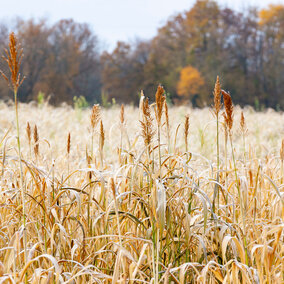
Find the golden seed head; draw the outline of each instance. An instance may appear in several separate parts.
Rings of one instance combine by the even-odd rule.
[[[121,124],[124,124],[125,120],[124,111],[124,104],[121,105],[120,114],[120,120]]]
[[[116,193],[114,179],[113,178],[109,178],[109,183],[108,181],[109,187],[109,188],[112,192],[114,197],[116,196]]]
[[[284,140],[283,138],[281,147],[280,152],[280,158],[282,161],[283,163],[284,159]]]
[[[34,137],[34,152],[37,157],[39,153],[39,138],[37,126],[36,124],[34,127],[33,139]]]
[[[169,131],[169,119],[168,110],[168,106],[166,100],[164,101],[165,115],[167,128]]]
[[[225,111],[226,115],[226,119],[225,121],[227,125],[229,131],[231,131],[233,124],[233,109],[234,109],[231,97],[229,93],[228,93],[223,90],[221,90],[224,99]]]
[[[31,142],[31,128],[29,122],[27,122],[26,132],[28,139],[30,145]]]
[[[68,156],[70,154],[71,142],[71,135],[69,131],[67,141],[67,150]]]
[[[95,104],[92,109],[91,116],[90,115],[91,127],[94,132],[94,130],[100,120],[101,115],[100,112],[100,108],[99,104]]]
[[[245,118],[242,110],[241,114],[240,125],[240,129],[243,135],[245,135],[247,132],[247,130]]]
[[[184,129],[184,133],[186,138],[186,141],[188,136],[189,130],[189,115],[188,113],[185,117]]]
[[[156,100],[155,114],[158,125],[159,127],[161,124],[161,118],[163,110],[164,102],[165,101],[164,90],[162,86],[160,84],[157,89],[156,94],[155,96]]]
[[[105,138],[104,128],[103,126],[102,119],[100,122],[100,140],[99,142],[100,146],[100,150],[102,150],[104,146]]]
[[[222,106],[221,101],[221,85],[219,80],[219,76],[218,75],[216,81],[215,85],[213,95],[214,93],[214,108],[213,106],[214,113],[217,117],[220,111]]]
[[[153,129],[153,122],[150,109],[149,102],[148,98],[147,98],[143,100],[142,106],[143,120],[140,121],[141,126],[142,130],[142,138],[143,136],[145,146],[149,146],[153,138],[155,132]]]
[[[25,78],[26,77],[21,77],[20,72],[19,74],[21,62],[23,57],[23,50],[18,42],[16,37],[14,33],[12,31],[9,36],[9,44],[8,51],[6,48],[5,51],[6,56],[3,56],[3,59],[7,62],[10,72],[10,76],[9,76],[2,71],[0,69],[0,73],[5,80],[7,81],[8,85],[12,88],[15,93],[23,82]]]

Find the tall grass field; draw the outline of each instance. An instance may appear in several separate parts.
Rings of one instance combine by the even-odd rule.
[[[19,104],[16,97],[22,80],[18,73],[19,55],[17,45],[10,36],[10,47],[8,61],[11,66],[11,78],[4,74],[14,93],[15,102],[9,105],[0,103],[0,283],[284,283],[284,273],[283,219],[284,215],[284,115],[271,110],[256,112],[251,108],[234,107],[230,94],[222,89],[218,78],[213,92],[211,108],[197,109],[186,107],[168,107],[163,88],[159,85],[154,101],[150,102],[142,92],[139,108],[118,105],[103,110],[98,104],[88,109],[74,109],[68,106],[55,108],[49,105]]]

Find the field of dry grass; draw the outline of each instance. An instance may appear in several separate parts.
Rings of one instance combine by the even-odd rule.
[[[14,109],[2,103],[0,107],[1,175],[0,206],[0,281],[7,283],[251,283],[283,283],[284,257],[283,237],[284,147],[280,145],[284,136],[284,114],[269,110],[264,113],[257,113],[248,108],[244,110],[245,124],[240,128],[241,109],[235,107],[232,133],[232,149],[229,137],[226,144],[223,128],[223,117],[219,116],[219,164],[216,149],[216,119],[210,108],[200,110],[183,107],[169,108],[168,120],[162,108],[160,127],[156,120],[153,107],[149,107],[151,119],[139,108],[125,107],[123,116],[119,106],[106,110],[97,109],[77,110],[67,107],[56,108],[46,105],[39,107],[23,104],[19,104],[19,114],[22,166],[22,186],[14,121]],[[23,185],[24,199],[20,193]],[[187,113],[189,125],[185,125]],[[24,224],[23,211],[26,217]]]

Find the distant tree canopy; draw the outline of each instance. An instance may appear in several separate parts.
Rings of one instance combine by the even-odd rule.
[[[87,24],[81,24],[77,23],[72,20],[62,20],[50,27],[45,20],[38,21],[32,20],[26,21],[18,20],[16,24],[17,35],[21,43],[24,50],[24,55],[21,73],[25,75],[26,79],[20,89],[20,99],[23,101],[29,101],[35,99],[40,91],[50,97],[50,102],[55,105],[64,101],[71,104],[74,96],[83,95],[90,101],[98,100],[100,97],[101,79],[99,46],[97,38],[93,33]],[[0,46],[2,51],[8,38],[7,31],[3,24],[0,28]],[[0,96],[5,99],[10,96],[9,91],[2,79],[0,85]],[[7,68],[2,61],[0,67]]]
[[[64,101],[71,104],[74,96],[84,96],[89,103],[100,102],[102,94],[110,100],[114,97],[118,102],[137,103],[139,99],[139,91],[143,88],[145,95],[153,98],[157,85],[161,83],[174,101],[190,100],[196,106],[211,105],[211,96],[216,76],[220,76],[223,88],[230,91],[235,103],[243,105],[250,104],[284,109],[284,5],[270,5],[261,11],[251,8],[241,13],[220,6],[213,0],[197,0],[190,10],[171,17],[165,25],[159,29],[156,36],[151,40],[132,43],[118,42],[116,48],[111,52],[101,52],[99,40],[88,25],[77,23],[72,20],[62,20],[50,26],[45,20],[38,21],[32,20],[17,20],[16,31],[24,49],[24,58],[21,72],[27,77],[20,91],[21,101],[35,100],[39,91],[51,96],[51,103],[58,104]],[[0,47],[2,51],[7,43],[9,28],[4,24],[0,24]],[[0,83],[0,98],[6,98],[10,96],[3,79]],[[6,68],[1,61],[0,69]]]
[[[192,104],[196,104],[195,98],[202,90],[201,88],[203,87],[205,83],[203,78],[199,71],[195,68],[191,66],[188,66],[183,68],[180,72],[180,78],[177,85],[177,94],[181,97],[185,99],[189,99],[194,102]]]

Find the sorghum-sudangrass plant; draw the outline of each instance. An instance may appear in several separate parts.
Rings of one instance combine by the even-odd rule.
[[[95,117],[94,110],[83,110],[79,121],[75,110],[65,107],[54,108],[46,104],[41,108],[19,103],[21,125],[28,125],[25,129],[20,128],[17,137],[21,136],[22,178],[25,182],[24,199],[17,198],[21,181],[20,170],[15,152],[16,142],[11,138],[16,134],[9,131],[14,109],[0,102],[0,157],[2,169],[0,184],[0,282],[21,283],[25,278],[28,283],[283,283],[284,252],[283,245],[283,194],[284,188],[283,177],[284,145],[282,141],[284,134],[284,115],[271,110],[261,113],[233,106],[230,95],[223,91],[224,103],[224,123],[217,119],[225,132],[220,131],[218,163],[216,167],[216,116],[213,120],[209,109],[190,109],[186,107],[167,108],[160,86],[158,99],[153,105],[142,95],[139,109],[128,106],[100,111],[100,115]],[[245,119],[245,145],[242,135],[238,135],[232,117],[240,117],[243,110]],[[216,185],[220,193],[218,204],[213,211]],[[26,241],[24,237],[23,213],[26,219]],[[95,125],[90,132],[90,116]],[[200,143],[200,130],[204,134]],[[227,151],[227,141],[232,147]],[[32,142],[32,128],[35,134]],[[27,258],[23,251],[26,246]]]
[[[20,172],[20,189],[22,201],[22,210],[24,242],[24,254],[25,264],[27,259],[26,240],[26,224],[25,201],[25,188],[23,177],[21,147],[19,129],[18,101],[18,89],[22,84],[25,78],[21,76],[20,72],[20,68],[23,56],[23,50],[16,37],[12,31],[9,36],[9,45],[8,49],[5,49],[5,56],[2,57],[6,62],[9,68],[10,74],[6,74],[0,69],[0,73],[7,83],[13,92],[14,96],[15,119],[16,125],[17,135],[16,135],[18,151],[18,155]]]
[[[161,176],[159,166],[159,158],[154,119],[151,111],[152,123],[150,144],[145,144],[142,123],[139,123],[139,110],[125,105],[124,116],[130,143],[124,131],[122,159],[116,153],[121,144],[120,108],[102,110],[101,116],[105,133],[103,167],[88,158],[85,148],[90,146],[91,134],[88,130],[90,110],[83,110],[81,120],[77,120],[76,111],[65,107],[55,108],[47,105],[42,108],[19,104],[20,122],[25,126],[28,120],[32,130],[35,124],[40,131],[40,148],[37,160],[30,155],[29,138],[25,128],[20,128],[22,143],[23,177],[26,183],[26,198],[27,264],[24,263],[21,200],[15,198],[20,180],[12,132],[5,136],[13,116],[13,109],[2,103],[0,107],[0,136],[5,137],[1,145],[1,165],[6,167],[1,182],[0,200],[1,204],[0,244],[1,280],[8,279],[19,281],[27,275],[28,282],[40,283],[45,281],[85,283],[95,282],[102,283],[120,282],[145,283],[157,281],[164,283],[218,283],[282,283],[283,274],[283,183],[281,167],[283,156],[280,151],[284,129],[280,122],[284,120],[283,114],[272,111],[257,113],[250,109],[243,109],[247,127],[245,172],[242,137],[231,131],[236,164],[237,178],[242,198],[240,203],[231,150],[227,154],[227,171],[225,156],[225,140],[220,138],[220,187],[224,191],[226,199],[220,194],[220,208],[212,215],[212,203],[216,178],[216,146],[214,142],[216,131],[209,109],[198,110],[182,107],[168,108],[171,127],[171,146],[176,138],[176,145],[168,152],[167,144],[168,138],[164,115],[161,130]],[[190,112],[188,150],[192,156],[185,156],[185,142],[183,130],[184,116]],[[69,156],[69,176],[67,176],[66,139],[70,130],[72,139]],[[205,140],[203,156],[199,154],[201,150],[199,126],[204,125]],[[100,159],[99,136],[94,142],[94,157]],[[245,209],[246,247],[243,242],[244,232],[241,205]],[[235,117],[240,117],[241,109],[234,107]],[[248,264],[246,260],[245,249],[247,249]],[[159,239],[156,232],[159,227]]]
[[[219,76],[217,76],[217,77],[213,93],[214,97],[214,103],[212,111],[216,119],[216,145],[217,165],[217,176],[216,180],[218,184],[219,180],[220,160],[220,154],[219,135],[219,125],[220,123],[219,118],[219,114],[221,110],[222,105],[221,102],[221,86],[219,78]],[[214,190],[213,205],[213,211],[215,214],[215,209],[216,199],[217,197],[218,208],[219,206],[219,187],[217,183]]]

